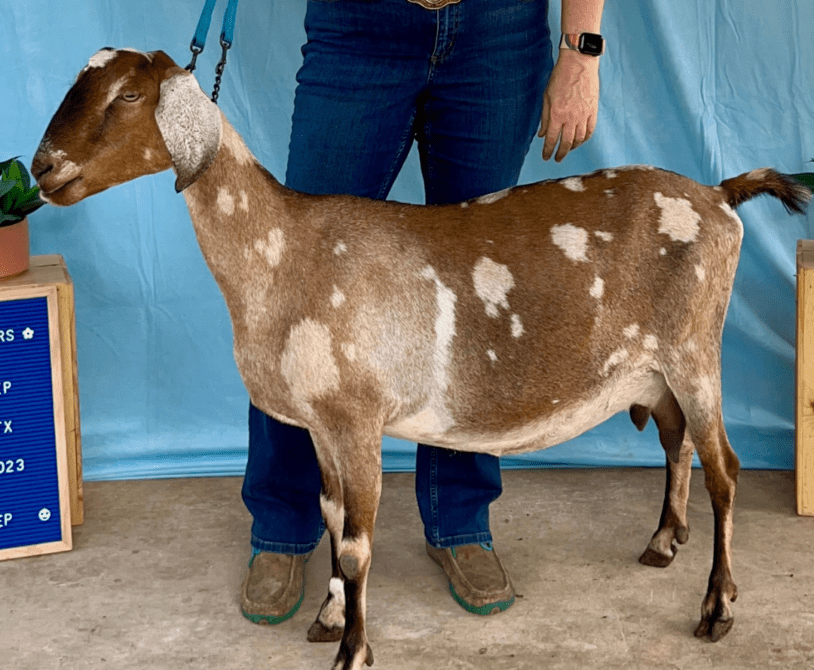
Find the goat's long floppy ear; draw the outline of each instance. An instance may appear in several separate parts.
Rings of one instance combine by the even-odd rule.
[[[181,192],[201,176],[214,160],[220,146],[222,127],[220,112],[218,108],[202,91],[193,75],[179,68],[177,73],[164,80],[161,84],[160,98],[155,113],[159,128],[174,165],[177,177],[175,187],[177,192]]]

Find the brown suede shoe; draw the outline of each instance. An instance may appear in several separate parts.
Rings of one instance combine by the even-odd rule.
[[[446,549],[436,548],[427,543],[426,548],[428,555],[443,568],[449,580],[450,591],[454,599],[467,611],[481,615],[496,614],[508,608],[515,601],[515,593],[509,577],[501,563],[491,543],[470,544]]]
[[[241,588],[241,609],[244,616],[252,622],[260,624],[278,624],[292,617],[301,605],[304,595],[304,568],[310,555],[288,555],[265,552],[261,552],[251,558],[248,572]]]

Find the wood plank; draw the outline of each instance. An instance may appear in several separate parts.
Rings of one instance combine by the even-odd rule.
[[[796,477],[797,511],[799,515],[814,516],[814,240],[799,240],[797,247],[797,325],[796,348],[796,422],[795,467]]]

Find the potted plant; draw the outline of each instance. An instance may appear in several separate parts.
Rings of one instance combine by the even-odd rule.
[[[0,279],[17,275],[27,270],[29,266],[29,239],[27,215],[45,204],[39,197],[39,187],[31,184],[31,179],[26,169],[15,157],[0,163]]]

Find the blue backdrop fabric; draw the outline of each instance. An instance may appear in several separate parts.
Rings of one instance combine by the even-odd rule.
[[[32,254],[62,253],[74,278],[85,475],[87,480],[242,474],[246,461],[248,399],[231,356],[231,329],[225,305],[199,251],[182,197],[174,192],[172,173],[132,181],[65,210],[46,206],[31,217]],[[814,154],[814,17],[810,0],[612,0],[607,2],[602,27],[609,48],[602,58],[599,124],[593,139],[558,165],[541,161],[541,142],[535,139],[521,175],[521,183],[632,163],[654,164],[711,184],[765,164],[787,172],[803,171]],[[746,236],[724,335],[723,360],[724,413],[731,441],[745,468],[793,468],[795,293],[795,248],[797,239],[813,237],[814,214],[791,218],[776,201],[761,199],[740,207]],[[0,159],[20,154],[28,164],[52,114],[90,56],[102,46],[162,49],[184,66],[203,0],[42,0],[5,3],[0,30]],[[296,74],[300,63],[305,0],[242,0],[220,99],[221,107],[265,166],[281,181],[284,177]],[[665,461],[652,424],[640,435],[624,413],[587,434],[546,451],[502,460],[505,467],[556,466],[659,466]],[[395,187],[391,198],[415,203],[424,200],[417,160],[413,153]],[[220,2],[197,74],[205,90],[211,90],[224,0]],[[386,471],[414,468],[414,445],[386,438],[383,461]],[[557,38],[560,2],[552,0],[551,23]]]

